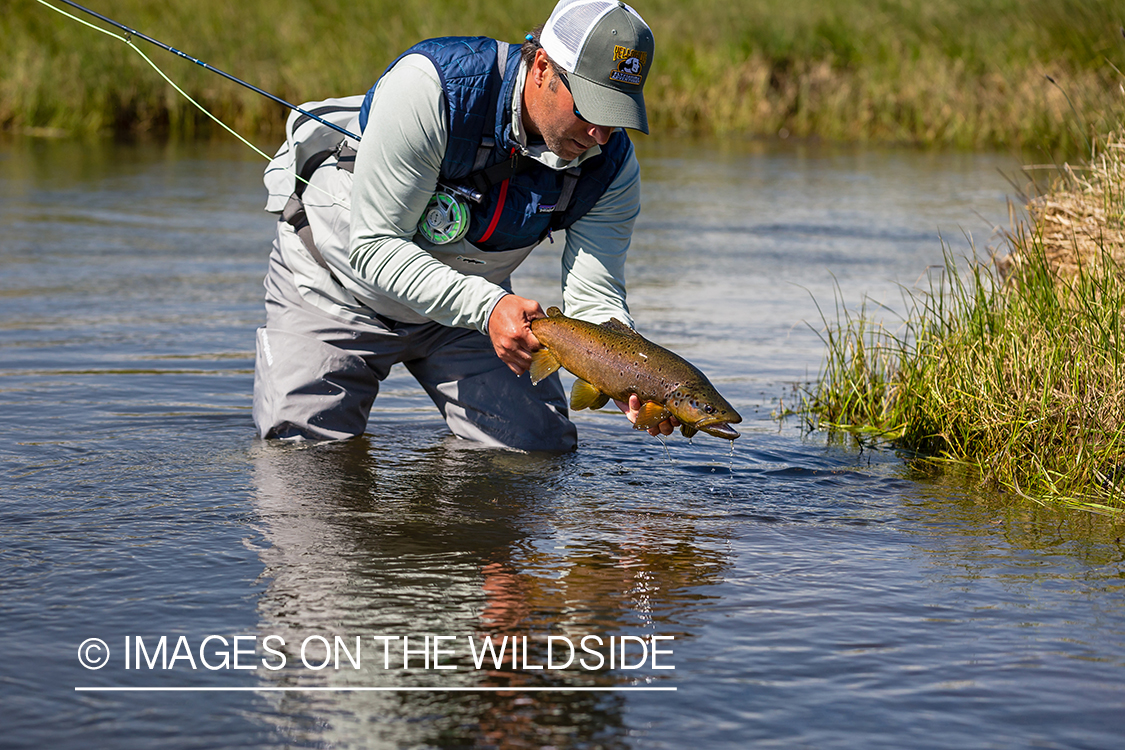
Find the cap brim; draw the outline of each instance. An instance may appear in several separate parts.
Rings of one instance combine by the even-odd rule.
[[[575,105],[583,118],[596,125],[607,127],[626,128],[637,130],[647,135],[649,133],[646,110],[642,92],[631,94],[589,80],[576,73],[570,72],[568,78]]]

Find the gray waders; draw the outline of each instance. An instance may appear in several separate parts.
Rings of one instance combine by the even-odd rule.
[[[444,326],[434,322],[406,323],[378,314],[351,299],[347,316],[331,314],[301,285],[291,266],[303,263],[303,273],[325,273],[338,281],[313,237],[306,211],[338,212],[327,223],[346,221],[346,209],[337,205],[320,208],[303,204],[294,171],[311,180],[320,171],[330,182],[337,170],[347,170],[354,152],[339,148],[339,135],[311,120],[290,116],[289,137],[265,174],[270,197],[267,209],[282,214],[265,281],[266,325],[258,330],[252,417],[262,438],[342,440],[364,434],[379,386],[396,363],[402,363],[428,393],[455,435],[487,446],[522,450],[569,451],[577,446],[577,430],[568,418],[565,394],[557,374],[533,387],[527,375],[517,377],[496,355],[489,338],[478,331]],[[304,106],[322,117],[351,124],[361,96]],[[346,231],[324,240],[346,259]],[[349,296],[341,286],[340,297]]]

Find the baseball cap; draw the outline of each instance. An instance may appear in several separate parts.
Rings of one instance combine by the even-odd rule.
[[[587,120],[601,126],[631,128],[648,134],[647,116],[642,90],[653,59],[654,42],[651,30],[635,10],[619,0],[559,0],[540,34],[540,44],[546,53],[567,72],[571,90],[577,108]]]

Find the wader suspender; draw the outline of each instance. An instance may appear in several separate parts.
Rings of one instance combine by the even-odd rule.
[[[282,220],[290,224],[316,263],[331,274],[331,270],[315,244],[302,199],[303,194],[314,172],[332,155],[336,153],[338,160],[338,167],[353,171],[356,151],[345,145],[345,141],[341,141],[335,149],[322,151],[314,155],[307,160],[295,185],[295,190],[284,207],[281,216]],[[333,279],[338,282],[333,274]]]
[[[342,140],[335,149],[320,152],[307,159],[294,190],[282,212],[281,219],[290,224],[315,262],[330,273],[338,285],[339,283],[315,243],[302,199],[303,194],[314,172],[333,154],[337,157],[336,168],[354,173],[356,150]],[[482,168],[495,146],[494,138],[487,136],[482,139],[475,157],[473,171],[465,179],[483,194],[493,186],[535,165],[535,160],[516,152],[512,157],[487,168]],[[570,205],[581,170],[580,166],[566,170],[561,195],[553,209],[552,226],[561,223],[563,215]],[[497,66],[502,80],[506,67],[510,44],[498,41],[497,50]],[[490,111],[495,115],[500,86],[495,86],[490,97]]]

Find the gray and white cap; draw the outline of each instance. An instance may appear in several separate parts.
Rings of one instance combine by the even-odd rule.
[[[576,107],[585,119],[600,126],[632,128],[648,134],[647,116],[642,90],[653,59],[654,43],[651,29],[633,8],[618,0],[559,0],[540,35],[540,43],[545,52],[567,72]]]

